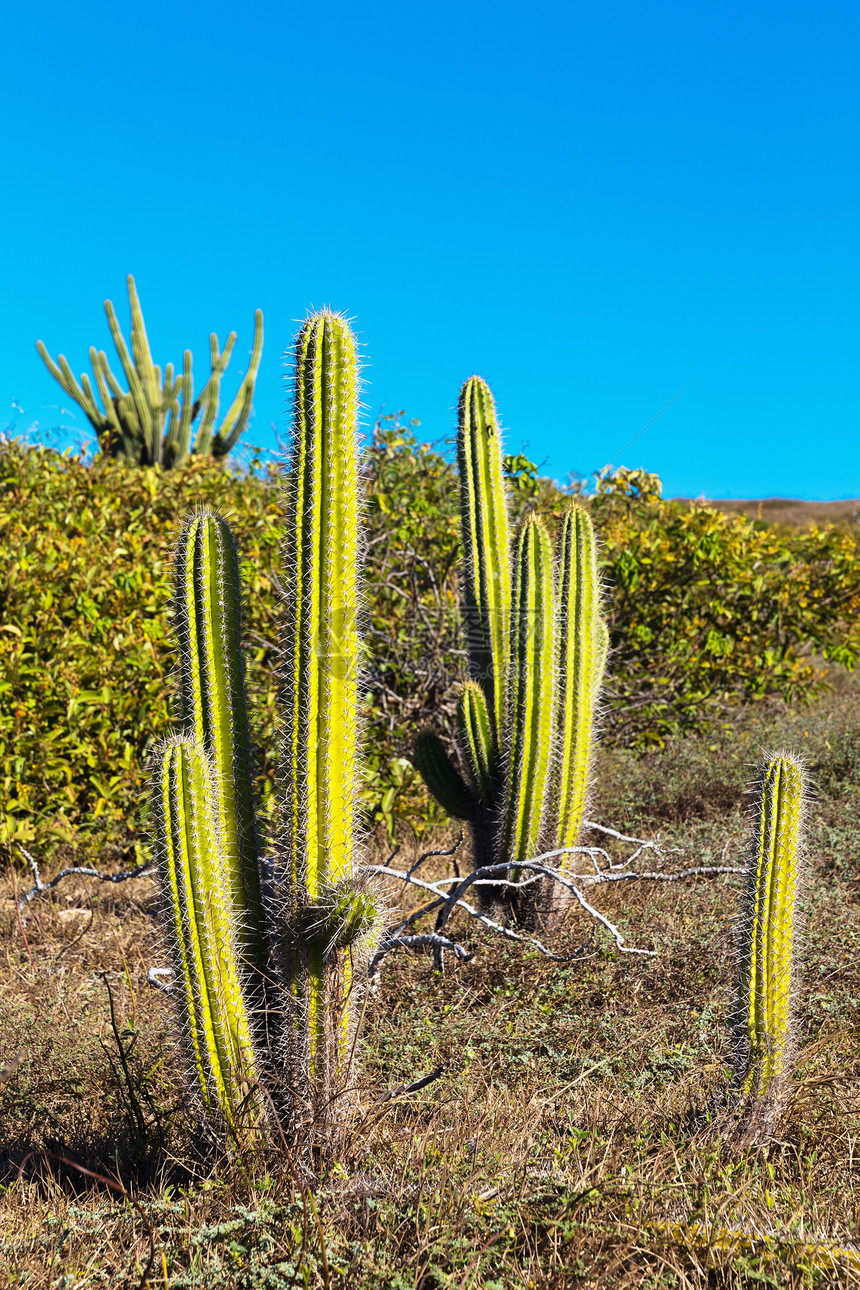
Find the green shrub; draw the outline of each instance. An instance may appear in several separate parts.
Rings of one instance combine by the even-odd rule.
[[[256,455],[245,480],[230,474],[224,462],[193,458],[166,473],[157,467],[131,470],[107,458],[88,467],[80,457],[0,441],[0,540],[5,555],[0,579],[0,844],[17,839],[49,860],[61,844],[115,846],[141,859],[145,765],[157,732],[167,728],[173,715],[166,686],[176,663],[161,609],[168,597],[176,518],[196,502],[208,503],[229,521],[240,545],[248,646],[250,719],[258,741],[255,785],[266,816],[271,806],[275,736],[275,600],[272,567],[277,555],[275,495]],[[767,524],[660,499],[654,477],[618,472],[601,480],[592,510],[602,545],[611,646],[604,742],[660,746],[670,734],[698,729],[735,705],[772,695],[798,701],[822,685],[825,671],[814,655],[854,666],[860,652],[860,596],[856,535],[830,526],[782,534]],[[456,567],[459,547],[458,490],[454,466],[395,417],[380,421],[365,456],[367,503],[367,674],[364,719],[369,774],[361,801],[372,822],[421,830],[439,817],[407,759],[418,728],[432,720],[443,735],[452,728],[455,687],[467,674],[460,629]],[[538,507],[551,525],[560,521],[565,497],[545,479],[533,488],[534,467],[513,457],[507,464],[517,511]]]
[[[860,655],[860,568],[857,535],[831,526],[811,526],[785,534],[763,522],[722,513],[705,505],[662,500],[654,480],[640,472],[622,472],[600,479],[592,513],[604,544],[604,571],[611,593],[611,657],[608,675],[612,740],[661,747],[667,735],[701,729],[710,717],[723,716],[731,706],[777,695],[789,703],[811,696],[826,678],[822,658],[854,668]]]

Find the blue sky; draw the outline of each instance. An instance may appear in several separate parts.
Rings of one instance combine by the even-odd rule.
[[[365,349],[368,415],[403,407],[433,440],[453,432],[459,384],[475,370],[490,380],[511,451],[526,449],[556,480],[615,462],[658,471],[669,495],[844,497],[860,495],[858,48],[860,9],[850,2],[681,4],[663,0],[521,5],[456,1],[316,5],[194,3],[135,6],[45,3],[13,6],[4,17],[3,201],[0,205],[0,430],[9,425],[63,446],[88,435],[88,423],[48,375],[35,351],[37,337],[83,372],[91,343],[114,354],[101,302],[110,296],[127,325],[126,273],[135,275],[156,362],[177,361],[190,346],[198,380],[208,371],[208,332],[239,331],[227,395],[251,343],[254,308],[264,310],[266,338],[252,426],[245,438],[271,449],[286,431],[283,356],[306,309],[328,303],[352,316]],[[629,448],[638,431],[690,381],[692,386]]]

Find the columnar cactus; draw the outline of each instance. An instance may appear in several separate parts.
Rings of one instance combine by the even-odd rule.
[[[290,986],[280,1053],[295,1110],[309,1103],[318,1119],[327,1120],[333,1087],[343,1084],[349,1057],[358,988],[347,946],[374,924],[374,901],[355,881],[354,814],[358,767],[357,726],[358,641],[357,630],[357,369],[354,337],[343,318],[327,313],[309,320],[297,338],[293,453],[285,497],[284,610],[282,626],[281,709],[283,717],[279,801],[281,813],[276,899],[282,926],[277,941],[277,976]]]
[[[180,649],[179,695],[184,732],[161,743],[154,756],[152,784],[154,836],[184,1035],[196,1100],[210,1122],[257,1133],[274,1112],[285,1116],[296,1133],[308,1127],[317,1146],[331,1139],[343,1107],[362,987],[354,955],[371,947],[378,918],[375,900],[356,877],[354,819],[358,759],[357,722],[358,641],[356,618],[357,489],[356,430],[358,380],[354,339],[345,319],[326,310],[309,318],[297,338],[293,446],[284,499],[285,514],[281,690],[283,735],[277,796],[280,820],[270,859],[264,860],[251,791],[252,761],[241,648],[238,555],[228,524],[205,508],[187,519],[177,546],[174,614]]]
[[[203,507],[183,525],[176,553],[173,621],[180,654],[179,684],[180,716],[186,734],[207,750],[214,771],[214,788],[223,825],[223,862],[233,921],[241,953],[243,975],[250,980],[256,971],[258,988],[268,968],[260,864],[261,848],[252,794],[252,756],[241,637],[241,604],[238,551],[227,522]]]
[[[607,657],[609,640],[607,624],[600,616],[599,598],[600,588],[594,530],[587,512],[582,507],[574,506],[565,513],[560,540],[557,692],[556,745],[550,831],[557,848],[575,846],[578,840],[587,803],[594,736],[595,713]]]
[[[550,539],[541,519],[529,515],[520,526],[510,553],[502,451],[497,417],[490,389],[482,379],[473,375],[462,387],[459,408],[458,454],[464,563],[463,596],[471,675],[458,701],[458,739],[466,777],[447,759],[441,740],[429,729],[419,733],[414,759],[430,791],[451,815],[470,821],[476,865],[522,861],[542,850],[576,845],[586,807],[595,711],[608,649],[608,630],[600,614],[600,592],[594,531],[584,506],[573,502],[563,518],[557,588],[554,584]],[[531,898],[510,903],[523,913],[534,904]]]
[[[735,1050],[733,1087],[742,1106],[749,1111],[756,1133],[767,1132],[775,1112],[792,1052],[791,998],[796,926],[796,901],[805,799],[804,773],[801,761],[790,753],[767,755],[762,762],[756,792],[746,888],[738,923],[739,969],[734,1022]]]
[[[552,551],[549,536],[539,518],[530,515],[522,524],[515,538],[509,674],[504,729],[506,737],[505,755],[504,810],[501,833],[501,855],[506,859],[522,861],[529,859],[541,844],[551,763],[554,710],[554,635]]]
[[[105,301],[105,312],[129,389],[125,392],[109,367],[106,353],[91,347],[89,353],[102,410],[88,376],[83,373],[79,386],[66,359],[61,353],[56,364],[40,339],[36,348],[49,370],[68,395],[77,402],[96,431],[102,453],[121,460],[126,464],[145,466],[160,464],[165,470],[182,463],[192,451],[197,456],[227,457],[248,424],[263,344],[263,315],[256,310],[254,343],[249,368],[234,401],[217,431],[213,434],[219,406],[220,383],[236,340],[236,333],[231,331],[222,353],[215,332],[210,335],[211,373],[200,394],[194,400],[191,350],[185,350],[182,374],[174,377],[174,364],[166,365],[163,382],[160,367],[153,363],[133,275],[127,278],[131,315],[131,352],[130,356],[111,300]],[[202,412],[193,450],[190,431]]]
[[[214,786],[216,772],[202,745],[192,739],[173,736],[160,745],[152,764],[152,797],[157,860],[162,893],[164,920],[171,942],[175,981],[174,989],[190,1068],[190,1081],[198,1106],[211,1126],[227,1129],[243,1143],[252,1140],[262,1125],[264,1114],[247,994],[243,994],[236,917],[226,876],[223,820]]]

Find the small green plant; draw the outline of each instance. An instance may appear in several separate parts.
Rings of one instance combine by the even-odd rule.
[[[231,332],[221,352],[215,332],[210,335],[211,373],[200,394],[194,399],[191,350],[185,350],[182,375],[174,376],[174,364],[166,364],[163,381],[160,366],[153,364],[141,309],[132,274],[127,279],[131,316],[131,356],[124,338],[111,300],[105,301],[105,312],[129,389],[124,391],[109,366],[105,352],[90,348],[89,354],[101,408],[89,377],[84,372],[79,386],[65,357],[61,353],[56,364],[40,339],[36,348],[49,370],[67,394],[79,404],[97,433],[101,452],[133,466],[160,465],[167,470],[181,463],[191,453],[222,458],[229,454],[248,424],[263,344],[263,315],[256,310],[254,342],[250,365],[234,401],[216,432],[221,380],[236,341],[236,332]],[[192,450],[191,429],[202,413]]]
[[[174,616],[180,647],[180,691],[183,734],[165,739],[154,756],[152,788],[155,842],[192,1086],[206,1119],[252,1142],[273,1112],[296,1133],[323,1147],[336,1133],[344,1109],[363,987],[355,956],[371,948],[379,919],[376,900],[356,874],[354,813],[358,767],[357,500],[356,429],[358,382],[354,337],[342,316],[325,311],[308,318],[297,339],[292,457],[282,498],[285,514],[280,689],[283,734],[278,778],[278,826],[270,858],[263,858],[251,790],[251,756],[241,648],[238,557],[228,524],[205,508],[185,523],[177,550]]]
[[[761,764],[755,800],[746,889],[738,921],[739,973],[733,1026],[735,1042],[733,1091],[744,1114],[747,1133],[757,1141],[768,1140],[779,1108],[788,1068],[793,1053],[791,1012],[796,930],[796,901],[805,799],[804,771],[800,759],[788,753],[766,755]]]
[[[463,604],[471,678],[462,689],[457,708],[458,743],[466,769],[465,776],[451,763],[437,734],[423,729],[415,745],[415,762],[434,798],[451,814],[470,822],[476,866],[522,862],[538,852],[576,845],[587,801],[596,702],[607,657],[608,633],[600,612],[600,592],[594,531],[587,510],[580,502],[569,502],[563,514],[557,580],[549,534],[539,515],[527,513],[518,526],[511,555],[504,466],[497,417],[490,389],[481,378],[473,376],[464,384],[460,396],[458,450],[462,542],[464,550]],[[521,913],[532,911],[537,892],[534,885],[510,903]]]

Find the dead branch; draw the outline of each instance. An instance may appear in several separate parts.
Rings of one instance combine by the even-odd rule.
[[[19,841],[18,846],[29,862],[35,881],[34,885],[17,899],[18,911],[23,911],[32,900],[53,890],[66,877],[76,875],[96,878],[99,882],[118,883],[153,872],[156,868],[154,861],[131,870],[115,874],[106,874],[90,867],[76,866],[61,870],[54,878],[47,882],[42,881],[37,861],[30,854]]]

